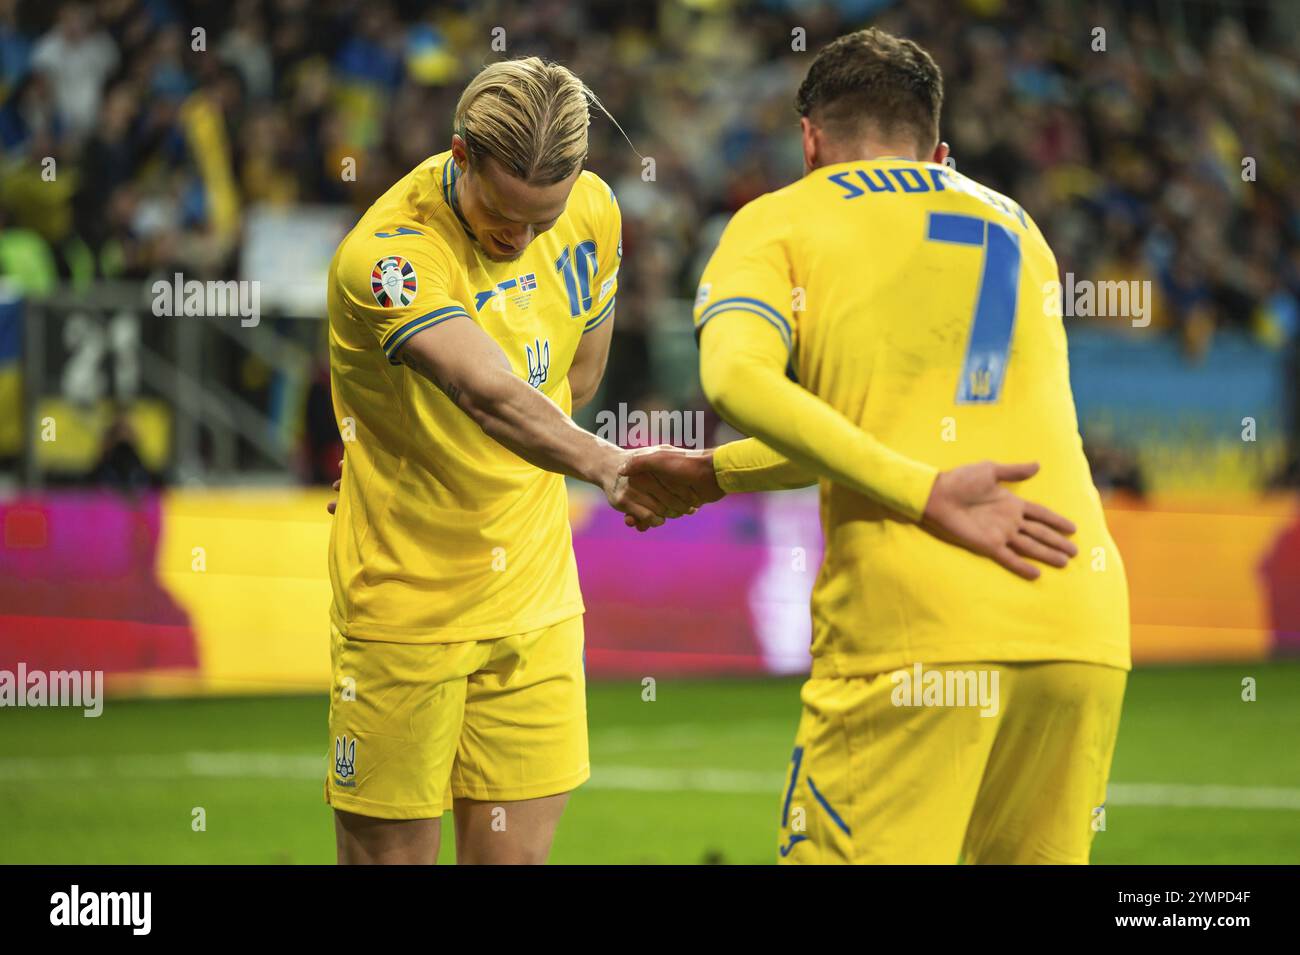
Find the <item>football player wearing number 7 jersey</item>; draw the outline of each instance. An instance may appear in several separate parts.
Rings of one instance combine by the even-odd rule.
[[[707,475],[690,471],[710,458],[660,454],[628,462],[629,473],[681,486],[703,503],[725,492],[773,489],[820,481],[826,554],[813,594],[812,672],[802,691],[803,712],[780,806],[779,858],[784,862],[979,863],[1084,863],[1099,825],[1130,656],[1127,581],[1084,456],[1071,394],[1061,313],[1044,307],[1044,294],[1059,279],[1056,260],[1036,225],[1018,204],[949,168],[938,132],[943,80],[933,59],[916,44],[873,29],[841,37],[818,54],[798,94],[806,176],[747,204],[731,220],[702,278],[695,308],[703,390],[722,417],[753,438],[715,449]],[[1073,518],[1079,559],[1068,561],[1070,524],[1000,488],[999,480],[1017,482],[1016,492]],[[986,501],[954,522],[951,500]],[[1020,466],[964,465],[978,459],[1038,462]],[[1026,559],[1054,565],[1041,572]]]

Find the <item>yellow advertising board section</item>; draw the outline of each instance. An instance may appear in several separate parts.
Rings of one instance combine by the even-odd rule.
[[[173,491],[165,495],[157,574],[161,583],[188,614],[199,646],[200,672],[141,675],[135,687],[144,692],[167,693],[189,691],[224,693],[323,691],[329,686],[328,612],[331,596],[326,561],[331,519],[324,508],[331,495],[330,491],[251,490]]]
[[[159,581],[189,616],[199,650],[198,672],[152,672],[113,679],[114,691],[159,694],[190,692],[219,694],[317,692],[327,689],[329,677],[327,610],[331,599],[325,558],[331,521],[325,510],[330,491],[276,490],[170,491],[165,495],[157,571]],[[1111,501],[1106,513],[1130,577],[1135,665],[1260,659],[1275,652],[1277,587],[1287,587],[1285,572],[1266,573],[1289,530],[1294,541],[1298,510],[1294,497],[1275,497],[1231,505],[1193,500],[1150,502]],[[655,533],[606,542],[617,560],[625,550],[632,582],[636,564],[655,560]],[[643,602],[653,609],[657,596],[632,590],[614,594],[586,592],[587,603],[616,599],[622,608]],[[574,523],[581,558],[584,525],[596,506],[581,490],[575,492]],[[588,643],[616,647],[619,633],[592,633]],[[740,501],[725,501],[713,507],[740,506]]]
[[[1134,664],[1258,659],[1274,652],[1275,626],[1270,614],[1275,588],[1289,586],[1283,575],[1270,581],[1266,568],[1286,532],[1297,524],[1297,499],[1287,496],[1236,504],[1191,499],[1148,505],[1115,502],[1107,507],[1107,521],[1125,562],[1129,580]],[[1300,588],[1300,581],[1292,578],[1289,587]]]

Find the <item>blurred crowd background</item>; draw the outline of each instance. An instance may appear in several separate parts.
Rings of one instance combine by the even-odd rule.
[[[701,0],[530,2],[351,0],[100,0],[92,4],[0,0],[0,276],[34,298],[94,287],[100,280],[148,281],[180,271],[188,278],[238,278],[249,209],[335,206],[354,219],[391,183],[449,143],[452,109],[466,80],[494,58],[536,54],[562,61],[587,81],[628,135],[594,110],[589,166],[614,186],[624,214],[624,255],[615,338],[601,408],[700,408],[686,308],[702,266],[729,214],[750,199],[802,174],[793,95],[816,49],[839,34],[870,24],[909,36],[933,52],[948,84],[943,129],[959,170],[1017,199],[1039,223],[1065,271],[1096,279],[1149,280],[1156,292],[1149,329],[1109,320],[1116,335],[1158,340],[1190,369],[1205,363],[1223,335],[1248,343],[1251,355],[1277,355],[1286,387],[1271,412],[1294,433],[1300,254],[1300,186],[1291,169],[1300,118],[1300,75],[1293,4],[1194,0],[1076,3],[1063,0],[766,0],[754,3]],[[297,469],[305,480],[328,481],[335,455],[321,323],[315,323],[317,365],[287,410],[302,448]],[[1134,447],[1098,428],[1088,443],[1101,483],[1141,491],[1145,483]],[[276,370],[264,355],[247,355],[230,372],[232,390],[252,396],[272,389]],[[1295,439],[1267,476],[1272,483],[1296,481]],[[121,452],[120,427],[106,441],[105,454]],[[355,182],[340,175],[348,157],[355,159]],[[646,181],[642,157],[653,158],[654,180]]]

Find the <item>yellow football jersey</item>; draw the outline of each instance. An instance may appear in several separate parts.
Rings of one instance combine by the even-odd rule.
[[[896,159],[834,164],[748,204],[731,220],[702,278],[695,311],[697,329],[731,310],[759,315],[778,331],[790,349],[790,370],[806,388],[895,452],[941,469],[988,459],[1006,463],[1038,460],[1042,470],[1015,490],[1073,519],[1080,553],[1066,569],[1045,568],[1037,582],[1024,581],[987,559],[939,541],[911,521],[848,488],[822,481],[822,516],[827,550],[812,599],[814,676],[858,676],[920,662],[1065,660],[1129,667],[1127,586],[1121,558],[1109,533],[1082,448],[1068,374],[1067,347],[1060,311],[1056,260],[1037,227],[1017,204],[943,165]],[[754,325],[723,321],[709,335]]]
[[[582,613],[563,476],[537,469],[491,439],[433,384],[398,361],[396,352],[412,335],[458,316],[476,322],[502,347],[516,373],[569,412],[572,398],[566,375],[583,335],[609,320],[614,309],[621,244],[621,219],[612,191],[594,173],[582,172],[560,219],[511,263],[487,258],[468,233],[451,201],[458,172],[449,152],[429,158],[376,201],[340,245],[331,266],[328,291],[329,341],[333,403],[345,445],[344,476],[331,538],[332,619],[343,636],[399,642],[451,642],[505,636],[536,630]]]

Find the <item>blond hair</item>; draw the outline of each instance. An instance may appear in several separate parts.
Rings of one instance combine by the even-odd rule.
[[[455,111],[454,131],[466,141],[472,167],[490,155],[510,174],[533,185],[549,185],[562,181],[581,168],[588,151],[589,105],[599,101],[579,78],[562,65],[530,57],[492,63],[474,77],[462,94]]]

